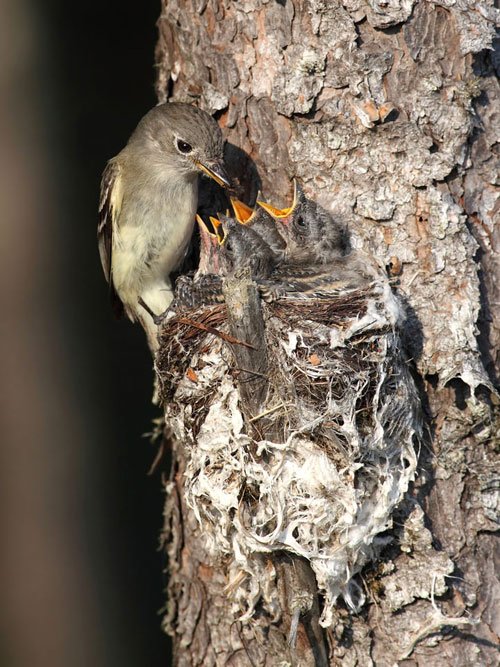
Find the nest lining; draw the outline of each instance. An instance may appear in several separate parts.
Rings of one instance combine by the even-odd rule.
[[[272,439],[256,437],[241,411],[234,360],[228,343],[212,332],[185,323],[194,322],[228,333],[224,305],[171,316],[165,325],[157,365],[167,421],[176,439],[186,447],[187,463],[185,485],[186,500],[197,519],[212,560],[227,565],[228,593],[241,620],[253,618],[257,604],[273,618],[279,613],[274,569],[265,554],[285,551],[308,559],[324,600],[321,625],[331,625],[333,607],[340,594],[353,609],[362,605],[363,597],[352,578],[377,551],[377,535],[391,526],[391,513],[406,491],[416,469],[415,440],[420,437],[419,400],[402,350],[398,329],[401,310],[387,283],[380,281],[363,290],[357,289],[333,299],[282,299],[263,305],[269,362],[269,389],[264,414],[254,422],[264,421]]]

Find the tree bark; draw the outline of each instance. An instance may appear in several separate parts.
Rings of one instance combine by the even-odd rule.
[[[293,178],[298,177],[308,195],[349,225],[353,245],[378,258],[398,280],[408,310],[404,338],[413,360],[427,424],[416,480],[395,515],[386,550],[360,574],[368,602],[356,616],[339,600],[332,624],[323,630],[317,624],[318,591],[311,585],[312,627],[302,617],[294,647],[289,639],[293,615],[285,589],[296,586],[286,570],[301,572],[300,557],[288,568],[286,553],[274,560],[262,558],[260,571],[276,581],[281,612],[274,622],[264,614],[241,620],[228,601],[238,582],[229,583],[226,565],[213,557],[192,508],[186,502],[189,454],[178,437],[174,443],[173,475],[165,486],[167,492],[164,544],[169,557],[168,611],[163,626],[173,637],[178,665],[397,665],[496,665],[498,645],[500,588],[495,572],[494,546],[498,523],[498,479],[494,459],[500,423],[495,390],[500,334],[500,301],[497,165],[500,96],[496,55],[491,49],[497,12],[490,3],[461,0],[384,2],[349,0],[338,2],[286,0],[278,1],[164,0],[159,25],[157,94],[161,102],[169,98],[195,103],[217,116],[228,142],[227,162],[238,183],[240,198],[253,205],[258,190],[277,207],[290,204]],[[156,363],[160,379],[169,371],[164,339]],[[254,417],[263,389],[258,384],[247,395]],[[216,306],[206,318],[216,328],[223,309]],[[306,569],[294,579],[304,582],[311,573]],[[182,419],[168,411],[167,436],[172,419]],[[253,364],[247,347],[246,364]]]

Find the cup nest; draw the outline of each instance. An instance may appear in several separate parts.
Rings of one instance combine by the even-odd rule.
[[[333,606],[340,595],[353,610],[362,606],[365,597],[354,577],[368,560],[375,558],[384,540],[380,534],[390,528],[393,510],[403,497],[416,472],[416,447],[421,435],[420,402],[398,333],[404,314],[385,276],[360,289],[350,289],[331,298],[285,297],[262,303],[268,361],[268,393],[260,415],[247,415],[242,408],[238,387],[239,372],[232,352],[225,305],[209,306],[192,311],[173,312],[163,326],[156,366],[167,426],[186,457],[185,486],[186,502],[196,518],[213,563],[226,568],[228,580],[227,593],[233,601],[235,613],[243,620],[253,618],[257,605],[273,617],[279,612],[271,553],[286,552],[307,558],[315,574],[319,592],[323,597],[322,625],[326,627],[333,623]]]

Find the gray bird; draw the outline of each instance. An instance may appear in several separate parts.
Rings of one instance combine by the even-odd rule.
[[[155,107],[143,117],[123,150],[108,162],[102,177],[99,213],[98,237],[100,256],[105,276],[109,284],[115,312],[125,312],[132,321],[139,319],[145,328],[150,346],[153,351],[157,348],[157,317],[167,310],[173,298],[173,291],[169,275],[179,266],[185,254],[192,234],[198,198],[198,176],[202,171],[224,188],[230,185],[223,163],[223,141],[221,131],[215,120],[201,109],[185,104],[167,103]]]
[[[250,276],[254,279],[267,278],[279,263],[280,259],[271,249],[269,245],[263,240],[259,234],[250,227],[243,225],[233,218],[219,214],[221,225],[217,230],[220,244],[220,259],[221,273],[228,275],[235,275],[249,269]]]
[[[259,200],[257,204],[270,214],[277,223],[279,231],[285,240],[286,246],[286,261],[298,264],[305,263],[326,264],[346,254],[349,249],[347,232],[344,226],[337,221],[321,206],[306,196],[302,189],[295,179],[294,184],[294,196],[292,204],[289,208],[279,209]]]
[[[286,242],[285,260],[269,279],[262,281],[262,292],[269,299],[285,296],[296,298],[320,298],[330,295],[337,295],[349,290],[362,288],[384,276],[383,272],[375,259],[360,251],[351,251],[346,228],[332,217],[328,212],[315,202],[307,197],[295,180],[293,202],[289,208],[280,209],[260,201],[257,203],[272,216]]]
[[[285,238],[279,231],[275,221],[272,216],[263,207],[257,206],[254,210],[236,198],[231,198],[231,202],[237,221],[242,224],[252,228],[271,248],[271,250],[279,256],[283,256],[287,244]],[[259,199],[260,191],[257,196]]]
[[[178,308],[194,308],[223,302],[222,281],[223,277],[236,275],[248,269],[251,279],[259,281],[268,277],[279,263],[279,259],[257,232],[228,216],[219,214],[219,219],[210,216],[210,222],[215,233],[210,231],[199,215],[197,219],[200,230],[200,260],[199,267],[193,278],[181,276],[177,279],[174,306]],[[217,249],[214,245],[214,235],[217,240]]]

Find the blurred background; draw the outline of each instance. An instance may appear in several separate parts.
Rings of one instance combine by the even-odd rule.
[[[153,61],[160,1],[92,0],[77,4],[61,0],[0,0],[0,265],[2,305],[1,323],[0,572],[0,665],[8,667],[169,665],[168,643],[160,628],[165,563],[157,548],[163,505],[159,475],[146,476],[156,450],[143,436],[158,412],[151,404],[152,364],[141,329],[113,319],[96,247],[97,206],[100,176],[107,159],[119,152],[141,116],[155,103]]]

